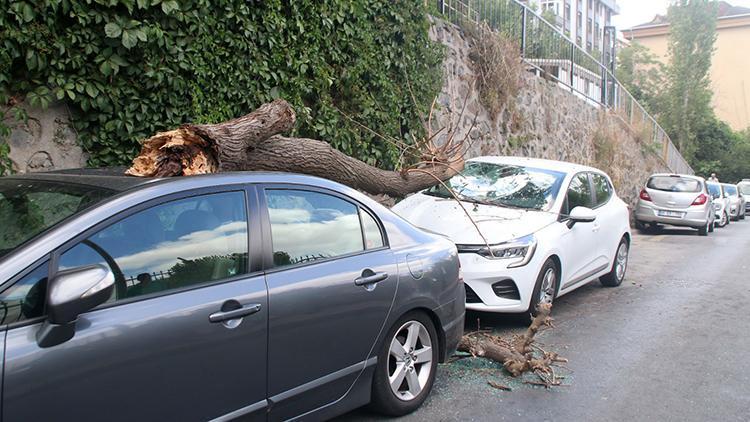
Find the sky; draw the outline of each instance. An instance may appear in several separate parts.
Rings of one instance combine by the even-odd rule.
[[[630,28],[639,24],[651,21],[656,14],[665,14],[667,7],[670,2],[669,0],[617,0],[617,3],[620,7],[620,15],[613,16],[613,24],[617,27],[618,31]],[[750,0],[727,0],[728,3],[737,6],[750,7]]]

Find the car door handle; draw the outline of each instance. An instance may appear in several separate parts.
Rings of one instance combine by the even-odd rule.
[[[354,281],[355,285],[360,286],[364,286],[374,284],[386,280],[388,277],[388,273],[382,272],[375,273],[370,270],[364,270],[361,277],[357,277]]]
[[[261,304],[250,304],[239,308],[227,311],[221,311],[213,313],[209,315],[209,321],[212,323],[217,323],[240,318],[259,312],[261,309]]]

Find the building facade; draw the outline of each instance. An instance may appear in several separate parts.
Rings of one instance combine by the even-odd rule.
[[[717,24],[717,35],[710,73],[711,85],[713,92],[713,105],[716,115],[736,130],[743,130],[750,127],[750,53],[750,8],[736,7],[722,1],[719,5],[719,14]],[[638,42],[647,48],[664,63],[668,63],[669,23],[666,16],[658,15],[651,21],[621,32],[627,40]]]
[[[612,17],[619,13],[619,7],[615,0],[541,0],[539,4],[539,11],[542,13],[555,14],[555,22],[572,41],[598,59],[602,61],[601,52],[605,50],[606,40],[605,27],[611,26]]]

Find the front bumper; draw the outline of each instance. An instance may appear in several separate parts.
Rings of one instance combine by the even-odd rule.
[[[527,265],[515,268],[506,268],[513,260],[491,260],[474,253],[463,253],[459,254],[463,271],[464,282],[468,287],[469,294],[467,298],[466,309],[478,311],[506,313],[517,313],[527,311],[536,281],[539,257],[538,252]]]
[[[639,201],[635,211],[635,219],[644,223],[658,223],[676,226],[682,226],[696,228],[706,227],[710,219],[710,213],[705,206],[692,206],[686,209],[671,209],[659,207],[650,203]],[[659,211],[673,211],[680,212],[682,216],[676,217],[659,215]]]

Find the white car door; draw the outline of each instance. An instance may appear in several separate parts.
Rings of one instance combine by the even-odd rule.
[[[605,175],[597,173],[591,173],[591,179],[594,192],[594,196],[595,204],[594,209],[597,217],[595,221],[598,246],[598,255],[594,266],[597,268],[604,266],[608,270],[614,260],[614,256],[621,240],[623,226],[621,204],[614,195],[614,189],[610,181]]]
[[[601,222],[596,221],[589,223],[577,223],[562,233],[560,240],[560,249],[564,252],[561,257],[562,264],[561,285],[561,291],[570,288],[586,280],[599,271],[597,260],[600,256],[597,240]],[[594,196],[588,173],[582,172],[572,177],[566,195],[566,199],[561,214],[565,216],[576,207],[594,208]]]

